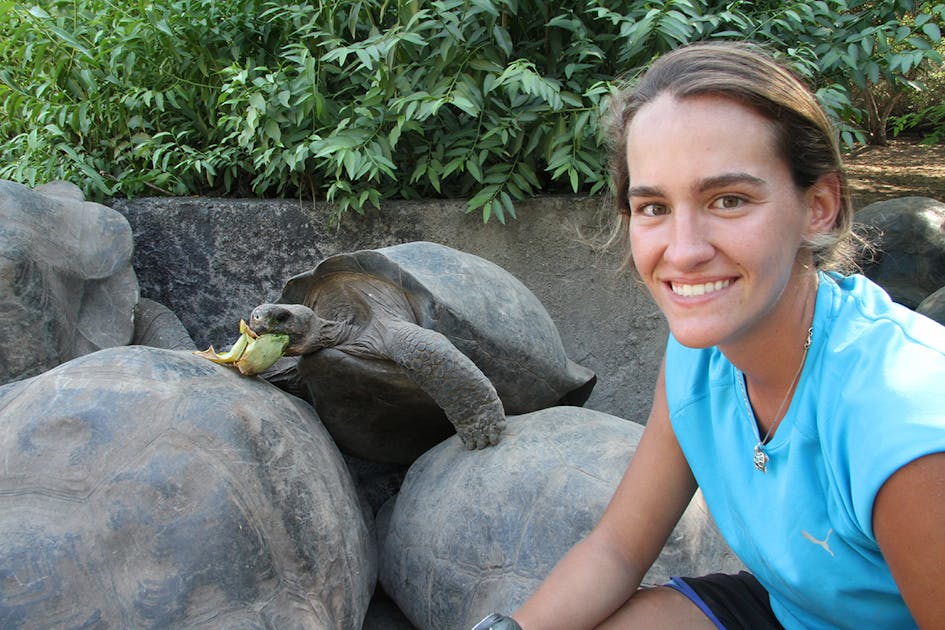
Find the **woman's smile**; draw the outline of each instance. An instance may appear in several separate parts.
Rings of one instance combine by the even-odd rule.
[[[672,292],[683,297],[696,297],[717,292],[727,287],[731,284],[731,280],[718,280],[698,283],[672,282],[669,283]]]

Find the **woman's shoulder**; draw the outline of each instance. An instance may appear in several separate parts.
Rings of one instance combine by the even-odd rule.
[[[945,371],[945,327],[931,319],[893,301],[883,289],[862,275],[841,276],[832,274],[823,278],[824,290],[818,301],[818,308],[824,307],[819,321],[826,359],[844,377],[851,370],[866,371],[877,376],[894,374],[898,370],[904,370],[919,377],[918,370],[924,369],[934,373]]]
[[[945,380],[945,327],[890,300],[886,292],[863,276],[831,276],[828,281],[835,285],[827,288],[830,305],[821,322],[821,340],[813,359],[816,364],[809,377],[818,402],[818,417],[829,420],[820,430],[852,430],[864,436],[875,431],[894,431],[903,424],[925,425],[939,431],[945,427],[945,396],[941,387]]]

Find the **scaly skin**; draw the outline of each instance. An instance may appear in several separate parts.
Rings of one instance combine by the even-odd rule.
[[[492,383],[470,359],[463,354],[442,334],[404,321],[384,322],[384,337],[391,359],[405,370],[410,378],[442,408],[455,428],[464,445],[469,449],[481,449],[498,443],[506,424],[503,406]]]

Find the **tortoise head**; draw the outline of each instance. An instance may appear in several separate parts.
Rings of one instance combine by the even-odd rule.
[[[275,333],[287,334],[290,342],[284,353],[290,355],[301,355],[311,353],[325,347],[338,344],[336,322],[323,319],[317,316],[313,310],[301,304],[275,304],[267,303],[257,306],[251,313],[249,327],[258,334]]]

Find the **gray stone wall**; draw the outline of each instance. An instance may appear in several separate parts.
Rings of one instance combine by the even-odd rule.
[[[225,347],[236,338],[238,323],[256,304],[277,299],[286,278],[309,269],[326,256],[353,250],[386,246],[413,240],[429,240],[477,254],[509,270],[537,295],[556,322],[569,357],[597,372],[599,382],[586,406],[645,424],[652,394],[652,388],[667,333],[666,324],[646,292],[629,274],[617,275],[620,253],[600,253],[590,245],[609,229],[610,205],[600,198],[543,197],[518,204],[519,218],[503,226],[494,220],[483,226],[480,215],[464,215],[462,201],[390,202],[362,216],[349,214],[336,226],[329,225],[330,207],[305,201],[192,198],[149,198],[113,201],[111,206],[129,218],[135,237],[134,263],[143,296],[159,301],[175,311],[199,346]]]

